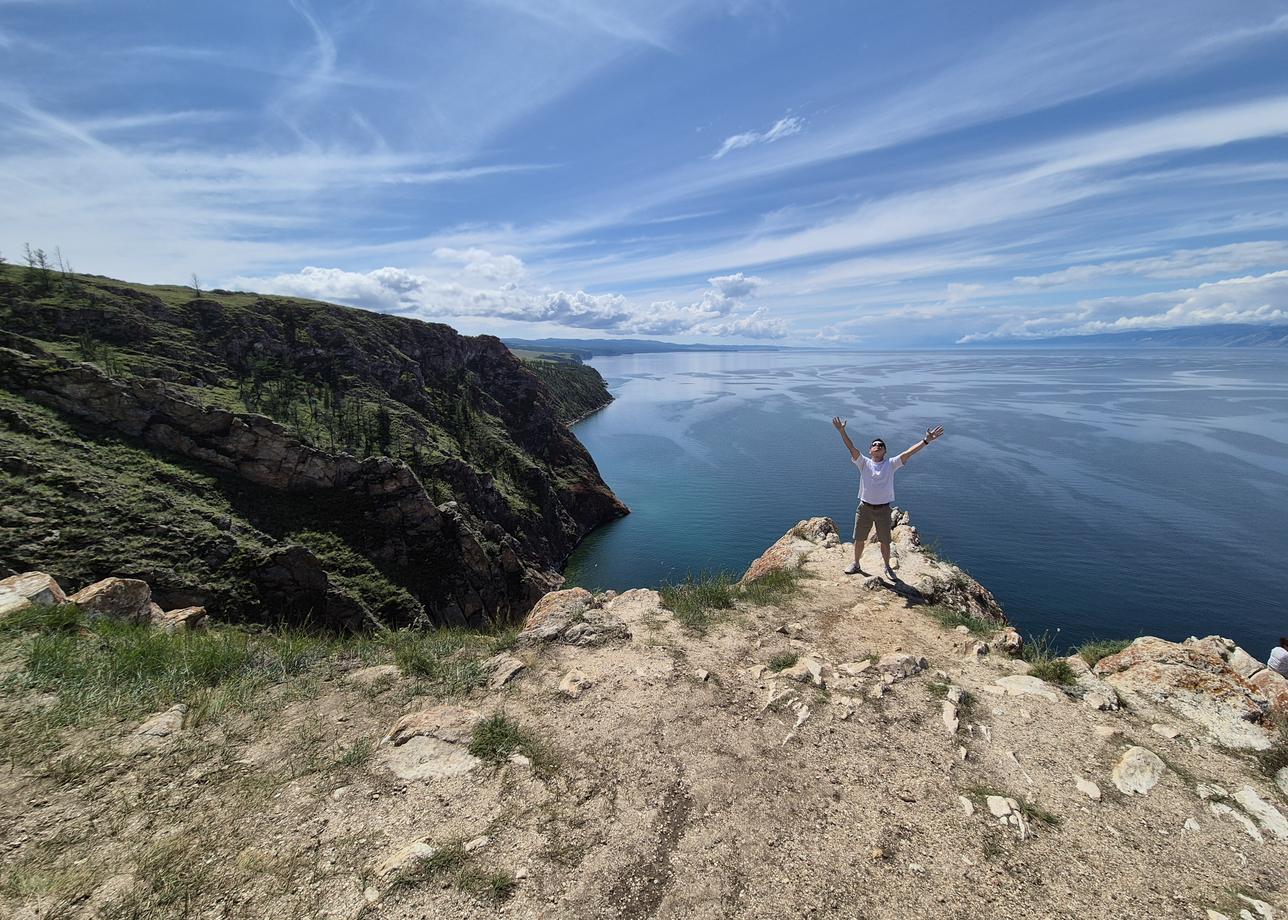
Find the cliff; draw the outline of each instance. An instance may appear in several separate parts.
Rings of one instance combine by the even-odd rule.
[[[16,917],[195,916],[211,917],[836,918],[1272,918],[1286,906],[1288,819],[1288,699],[1260,663],[1217,636],[1176,643],[1145,637],[1064,657],[1022,646],[984,585],[924,551],[906,517],[894,531],[898,581],[841,574],[853,552],[827,518],[802,521],[752,565],[742,580],[594,595],[577,588],[546,594],[517,634],[411,633],[342,644],[227,629],[170,633],[85,619],[84,609],[10,605],[0,619],[0,730],[12,767],[0,776],[1,909]],[[21,590],[57,602],[48,583],[32,576]],[[80,596],[87,605],[111,593],[103,587]]]
[[[202,605],[224,620],[310,622],[351,628],[419,622],[478,626],[513,621],[560,580],[558,568],[590,529],[626,511],[600,478],[592,460],[561,420],[562,402],[494,337],[462,337],[446,326],[292,298],[133,285],[98,277],[42,275],[0,268],[0,471],[6,499],[0,510],[0,565],[13,572],[40,567],[77,586],[110,574],[144,579],[166,606]]]

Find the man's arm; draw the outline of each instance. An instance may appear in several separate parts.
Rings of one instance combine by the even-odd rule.
[[[942,425],[938,427],[927,429],[926,436],[920,441],[900,454],[899,457],[901,463],[906,464],[909,459],[932,441],[943,435],[944,431]]]
[[[832,421],[833,425],[839,432],[843,440],[846,447],[849,451],[853,461],[857,461],[861,454],[853,444],[846,430],[846,426],[847,422],[835,416]]]

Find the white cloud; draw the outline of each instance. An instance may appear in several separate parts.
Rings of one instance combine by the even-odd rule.
[[[1037,317],[1015,318],[989,332],[967,335],[959,341],[974,342],[1005,337],[1034,338],[1229,323],[1288,324],[1288,270],[1259,275],[1229,278],[1191,288],[1125,297],[1108,297],[1084,300]]]
[[[258,278],[237,277],[227,283],[232,287],[341,303],[382,311],[442,320],[458,317],[482,317],[532,323],[551,323],[571,329],[590,329],[620,334],[651,335],[700,335],[724,337],[781,338],[788,334],[787,324],[761,308],[749,314],[739,314],[745,300],[765,281],[741,273],[709,279],[712,285],[687,304],[669,300],[637,303],[620,294],[542,289],[532,283],[521,260],[511,255],[498,254],[476,247],[465,249],[441,247],[433,252],[434,261],[417,271],[388,267],[362,273],[335,268],[307,267],[298,272]]]
[[[1134,275],[1151,278],[1195,278],[1216,274],[1227,274],[1257,266],[1288,264],[1288,241],[1254,241],[1206,248],[1177,250],[1165,255],[1133,259],[1114,260],[1091,264],[1074,265],[1064,269],[1039,275],[1019,276],[1013,278],[1018,284],[1034,287],[1048,287],[1083,284],[1101,279]]]
[[[767,144],[800,133],[804,127],[803,119],[793,116],[784,116],[763,132],[754,131],[737,134],[726,138],[718,150],[710,158],[714,160],[720,159],[732,151],[759,144]]]

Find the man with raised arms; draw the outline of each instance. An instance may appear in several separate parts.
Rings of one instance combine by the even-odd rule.
[[[942,426],[927,429],[925,437],[896,457],[887,458],[885,442],[879,438],[872,441],[868,457],[864,457],[852,442],[846,430],[847,422],[835,416],[832,421],[860,472],[860,503],[856,512],[854,531],[854,562],[844,570],[846,574],[865,574],[860,566],[863,547],[871,530],[875,525],[886,576],[892,580],[896,579],[891,563],[891,521],[895,474],[915,454],[945,433]]]

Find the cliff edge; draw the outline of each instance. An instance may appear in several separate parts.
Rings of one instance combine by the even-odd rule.
[[[0,777],[0,833],[7,866],[0,902],[15,916],[674,918],[1271,918],[1284,909],[1288,845],[1288,739],[1279,722],[1288,704],[1255,661],[1216,636],[1177,644],[1147,637],[1082,657],[1018,656],[1021,641],[983,585],[923,550],[905,517],[896,530],[897,581],[842,575],[852,552],[829,519],[804,520],[756,561],[740,583],[594,594],[574,588],[545,595],[516,634],[402,634],[362,645],[314,647],[261,636],[251,650],[289,676],[261,680],[251,664],[222,681],[172,682],[173,693],[117,688],[110,713],[85,693],[104,644],[123,646],[125,633],[57,607],[11,605],[0,664],[8,690],[0,704],[13,767]],[[223,631],[170,633],[194,651]]]

